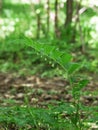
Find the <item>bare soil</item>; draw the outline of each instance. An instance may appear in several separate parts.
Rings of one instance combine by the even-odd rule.
[[[4,106],[14,104],[22,105],[28,102],[29,103],[33,106],[44,107],[45,107],[50,104],[51,105],[55,105],[59,102],[72,102],[73,100],[72,96],[71,95],[71,89],[68,82],[64,79],[60,77],[48,78],[42,78],[38,76],[34,75],[25,77],[21,76],[17,76],[14,74],[2,74],[1,72],[0,77],[0,102],[1,106]],[[98,105],[98,96],[91,94],[98,91],[98,82],[90,82],[87,87],[83,90],[83,93],[86,92],[88,93],[82,95],[81,100],[85,105]]]

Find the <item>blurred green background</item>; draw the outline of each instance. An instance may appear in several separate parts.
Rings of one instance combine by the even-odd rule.
[[[30,38],[34,41],[57,46],[61,51],[65,51],[72,54],[74,58],[74,61],[83,62],[84,66],[82,73],[97,74],[98,72],[98,37],[98,1],[88,0],[51,0],[23,0],[0,0],[0,72],[16,73],[20,75],[24,75],[39,74],[42,76],[52,76],[59,75],[62,73],[56,64],[48,60],[44,58],[42,58],[38,55],[36,55],[35,51],[31,48],[26,46],[23,40],[26,37]]]

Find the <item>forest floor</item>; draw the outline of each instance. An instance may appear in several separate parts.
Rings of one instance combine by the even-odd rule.
[[[66,80],[59,77],[49,78],[40,78],[40,77],[36,75],[30,76],[17,76],[14,74],[2,74],[1,72],[0,77],[0,104],[3,106],[7,106],[13,104],[17,104],[21,105],[25,104],[25,99],[27,98],[29,103],[33,106],[42,107],[46,107],[49,105],[55,105],[59,102],[73,102],[73,99],[71,95],[71,87],[70,89],[69,84]],[[93,82],[91,81],[86,88],[83,89],[83,93],[80,100],[86,105],[98,105],[98,82],[96,81]]]

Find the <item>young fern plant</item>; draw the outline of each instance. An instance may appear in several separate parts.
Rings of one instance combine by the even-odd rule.
[[[72,96],[74,100],[74,103],[73,104],[75,108],[75,112],[71,114],[73,115],[69,117],[71,122],[77,130],[82,130],[82,124],[83,126],[82,121],[80,115],[80,100],[81,92],[82,88],[83,88],[88,84],[88,80],[84,79],[80,79],[77,83],[76,75],[76,71],[80,69],[81,68],[81,64],[73,62],[72,61],[72,55],[68,53],[60,51],[54,46],[41,43],[36,41],[32,41],[31,39],[25,38],[25,42],[27,46],[31,46],[38,54],[39,52],[42,57],[43,55],[51,59],[60,65],[63,69],[67,75],[67,79],[69,82],[70,86],[72,90]]]

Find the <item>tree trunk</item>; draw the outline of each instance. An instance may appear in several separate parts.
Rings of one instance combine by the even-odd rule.
[[[0,0],[0,12],[1,14],[2,6],[2,0]]]
[[[67,0],[66,3],[66,14],[65,27],[70,26],[72,22],[73,9],[73,0]]]
[[[79,19],[79,15],[80,3],[78,1],[76,4],[76,8],[75,6],[76,9],[74,21],[75,24],[74,25],[72,37],[72,41],[71,39],[72,43],[75,43],[76,41],[77,30],[76,32],[77,28],[76,30],[78,23],[79,25],[80,20]]]
[[[85,41],[84,39],[85,39],[83,34],[82,29],[80,22],[80,16],[79,12],[81,5],[82,0],[80,0],[78,4],[77,2],[77,16],[78,16],[76,20],[78,26],[78,30],[80,34],[80,39],[81,49],[80,49],[82,53],[85,53],[85,43],[84,45]]]
[[[47,36],[48,36],[50,28],[50,4],[49,0],[47,0]]]
[[[36,11],[37,19],[37,38],[40,38],[41,24],[41,20],[40,11],[38,11],[37,13]],[[39,0],[38,3],[39,4],[42,2]]]
[[[57,37],[58,33],[58,0],[55,0],[55,22],[54,20],[55,24],[54,22],[55,34]]]
[[[37,14],[37,38],[40,38],[40,34],[41,26],[41,19],[40,21],[41,17],[40,19],[40,14]]]

